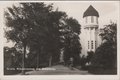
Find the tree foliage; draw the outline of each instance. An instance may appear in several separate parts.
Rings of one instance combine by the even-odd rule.
[[[64,46],[63,44],[64,52],[64,59],[65,63],[69,63],[68,62],[71,57],[74,59],[74,65],[75,65],[79,64],[80,60],[79,61],[80,57],[79,55],[81,52],[81,47],[79,35],[80,33],[80,28],[81,26],[76,19],[69,17],[71,18],[67,18],[65,21],[65,26],[64,24],[62,35],[63,33],[62,39],[63,37],[63,42]]]
[[[13,40],[11,41],[15,42],[16,48],[18,48],[22,47],[23,50],[22,51],[23,56],[22,60],[23,62],[22,67],[32,67],[49,66],[53,63],[59,62],[60,49],[64,47],[70,47],[68,51],[67,48],[65,48],[65,52],[66,50],[68,54],[70,50],[70,55],[79,55],[80,51],[80,44],[79,39],[80,29],[80,25],[77,21],[77,20],[72,18],[68,18],[67,14],[64,12],[56,10],[55,12],[53,9],[53,4],[49,4],[47,5],[41,2],[42,3],[21,3],[18,5],[13,5],[12,7],[8,7],[6,11],[4,13],[6,24],[5,33],[5,37],[9,40]],[[25,52],[27,51],[27,48],[29,48],[29,53]],[[65,38],[60,38],[63,37]],[[24,57],[27,56],[29,57]],[[77,57],[79,56],[74,56]],[[70,43],[69,41],[70,39]],[[62,30],[64,31],[61,31]],[[63,41],[65,42],[62,42]]]
[[[114,68],[116,66],[117,60],[117,24],[116,23],[112,23],[108,25],[106,25],[106,27],[101,31],[103,32],[99,35],[102,37],[103,43],[98,47],[92,60],[92,65],[95,66],[104,68],[108,69],[109,68]]]

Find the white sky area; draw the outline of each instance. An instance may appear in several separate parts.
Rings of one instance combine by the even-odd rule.
[[[59,3],[57,2],[53,5],[58,6],[59,10],[64,11],[69,15],[67,16],[73,17],[77,19],[82,26],[83,20],[83,14],[90,5],[92,5],[98,12],[100,17],[99,18],[99,25],[101,26],[109,23],[111,19],[112,20],[116,22],[117,21],[119,9],[118,8],[119,3],[114,1],[107,1],[109,2],[104,1],[100,2],[101,1],[88,1],[90,2],[86,1],[88,2],[59,2]]]
[[[83,14],[90,5],[92,5],[98,12],[100,17],[99,18],[99,27],[103,27],[103,25],[107,24],[111,21],[109,20],[116,22],[118,22],[119,18],[118,20],[119,16],[119,9],[120,5],[118,1],[58,1],[50,2],[46,1],[45,3],[50,4],[48,3],[53,3],[54,9],[58,8],[59,11],[63,11],[66,12],[69,17],[73,17],[73,18],[77,19],[80,24],[83,25]],[[0,14],[1,12],[2,14],[5,8],[10,6],[16,2],[1,2],[0,5],[0,12],[1,10]],[[5,43],[4,45],[6,45],[6,41],[7,40],[3,39]],[[3,18],[3,15],[1,14],[0,16]],[[5,26],[3,22],[3,27]],[[9,44],[10,47],[12,44]],[[4,21],[3,19],[1,20]]]

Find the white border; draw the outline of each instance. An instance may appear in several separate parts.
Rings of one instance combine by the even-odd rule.
[[[119,51],[120,53],[119,47],[120,49],[120,42],[119,44],[120,38],[120,23],[117,23],[117,35],[118,33],[117,38],[118,38],[117,41],[117,45],[118,43],[117,48],[117,56],[118,54],[117,59],[117,65],[118,71],[117,69],[118,74],[116,75],[11,75],[7,76],[3,75],[3,56],[2,58],[3,54],[3,43],[4,41],[2,40],[3,36],[3,26],[2,28],[3,24],[0,28],[0,43],[1,41],[0,46],[0,64],[1,62],[0,67],[0,80],[22,80],[20,79],[27,80],[120,80],[119,71],[120,73],[119,67],[120,67],[119,65],[120,61],[119,57],[120,57]],[[1,3],[0,1],[0,6],[1,8],[1,4],[4,3],[11,3],[16,2],[14,3],[19,2],[94,2],[92,1],[2,1]],[[4,15],[2,13],[1,15],[1,11],[4,10],[0,8],[0,23],[2,24],[3,20],[1,17],[2,16]],[[117,22],[120,22],[120,1],[118,1],[119,3],[119,9],[118,18]],[[98,2],[102,2],[102,1],[95,1]],[[108,1],[104,1],[103,2],[107,2]]]

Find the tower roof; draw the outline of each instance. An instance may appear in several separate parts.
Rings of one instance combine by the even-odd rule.
[[[95,16],[99,17],[99,14],[95,8],[94,8],[91,4],[85,12],[84,11],[83,18],[87,16]]]

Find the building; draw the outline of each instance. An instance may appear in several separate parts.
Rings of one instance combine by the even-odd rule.
[[[99,23],[98,18],[99,20],[99,14],[97,10],[91,5],[90,5],[86,11],[85,11],[83,15],[84,25],[82,26],[81,33],[81,37],[80,35],[81,39],[82,51],[81,50],[82,54],[83,55],[87,55],[87,52],[91,51],[95,52],[96,48],[100,45],[100,41],[99,30]]]

